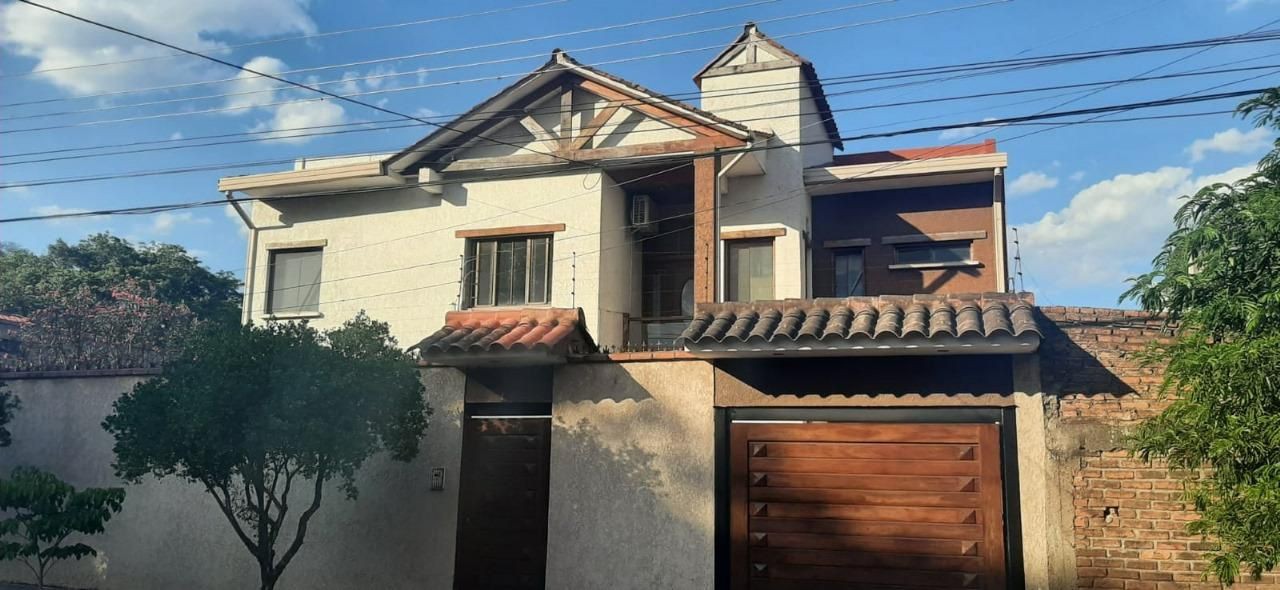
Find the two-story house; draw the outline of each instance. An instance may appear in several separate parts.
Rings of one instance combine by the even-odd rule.
[[[1033,423],[1044,415],[1025,380],[1040,337],[1028,297],[1008,292],[1003,191],[1007,159],[994,142],[836,155],[845,148],[814,65],[751,26],[694,76],[700,96],[694,107],[554,52],[546,64],[395,154],[299,161],[292,171],[222,178],[221,191],[260,198],[249,213],[245,320],[305,320],[328,328],[364,309],[419,354],[436,416],[423,459],[446,474],[441,492],[421,491],[425,512],[449,532],[423,556],[425,587],[487,588],[841,588],[886,587],[1012,588],[1044,573],[1045,531],[1022,528],[1021,513],[1048,503],[1018,446],[1017,420]]]

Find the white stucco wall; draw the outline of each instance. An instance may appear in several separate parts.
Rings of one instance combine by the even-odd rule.
[[[358,476],[359,497],[351,502],[335,487],[327,490],[304,544],[277,586],[280,590],[374,588],[396,589],[449,588],[452,583],[457,506],[457,480],[461,457],[461,423],[464,376],[454,369],[423,370],[428,403],[434,411],[418,457],[406,464],[381,456],[370,459]],[[105,533],[85,540],[99,552],[97,557],[62,563],[54,568],[49,582],[61,586],[107,590],[173,589],[196,590],[258,587],[257,566],[209,495],[196,485],[173,479],[146,478],[140,485],[127,485],[123,510],[108,522]],[[111,469],[113,438],[100,426],[116,398],[141,379],[134,377],[24,379],[8,381],[9,389],[19,396],[23,405],[11,426],[13,445],[0,451],[0,473],[6,474],[16,465],[31,465],[50,471],[76,487],[122,486]],[[0,581],[32,581],[29,572],[18,563],[0,563]],[[447,468],[446,490],[429,492],[431,467]]]
[[[698,362],[656,362],[652,363],[593,363],[568,365],[555,372],[548,523],[547,588],[631,590],[713,588],[714,575],[714,437],[715,427],[711,364]]]
[[[632,233],[628,228],[628,198],[623,188],[616,185],[615,181],[606,177],[601,204],[601,220],[600,251],[598,258],[600,278],[598,314],[600,319],[598,332],[591,332],[599,344],[616,345],[623,341],[626,314],[638,315],[640,285],[632,279],[638,274],[640,263]]]
[[[704,78],[702,108],[730,120],[743,120],[748,127],[775,133],[768,152],[765,175],[728,178],[728,193],[721,198],[720,232],[767,227],[782,227],[788,230],[786,235],[774,240],[775,298],[798,298],[807,296],[804,266],[805,250],[803,236],[809,225],[810,203],[803,185],[804,155],[799,147],[784,145],[798,143],[802,138],[801,72],[799,67],[784,68]],[[728,91],[754,87],[771,88],[767,91],[734,94]],[[723,244],[720,269],[724,269]]]
[[[325,239],[320,290],[320,316],[309,320],[320,328],[335,327],[364,308],[372,318],[389,322],[401,346],[409,346],[441,327],[445,313],[456,307],[465,239],[455,237],[455,230],[563,223],[567,230],[553,234],[552,307],[584,307],[590,333],[600,335],[599,276],[604,183],[608,182],[600,172],[584,172],[448,184],[442,197],[430,195],[416,188],[390,190],[335,197],[260,202],[253,210],[253,220],[258,227],[257,250],[248,281],[250,315],[256,322],[264,320],[268,277],[268,247]]]

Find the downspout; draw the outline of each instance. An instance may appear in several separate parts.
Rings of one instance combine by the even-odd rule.
[[[714,198],[714,206],[716,214],[716,221],[713,234],[716,254],[717,258],[715,282],[716,286],[716,301],[725,301],[723,274],[725,266],[723,243],[720,237],[720,229],[721,223],[719,215],[720,209],[721,187],[727,185],[727,179],[726,174],[734,168],[755,146],[755,140],[751,139],[745,149],[732,158],[716,175],[716,184]]]
[[[257,274],[256,267],[258,236],[258,230],[247,213],[242,207],[239,201],[234,200],[232,191],[225,191],[225,196],[229,204],[237,213],[250,233],[245,265],[245,289],[242,313],[242,323],[248,323],[252,320],[253,288],[254,280]]]

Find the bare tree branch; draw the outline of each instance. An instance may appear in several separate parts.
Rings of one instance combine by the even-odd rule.
[[[219,496],[215,488],[210,482],[202,481],[205,485],[206,489],[214,498],[219,507],[230,522],[235,532],[242,542],[250,551],[254,555],[258,555],[258,547],[245,533],[242,528],[238,519],[235,515],[231,504],[230,493],[226,486],[217,486],[225,495],[225,500]]]

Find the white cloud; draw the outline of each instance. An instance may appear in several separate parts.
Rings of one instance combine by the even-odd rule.
[[[1228,12],[1232,12],[1245,9],[1257,5],[1274,3],[1274,0],[1228,0],[1228,4],[1227,8]]]
[[[180,140],[184,138],[184,135],[179,131],[174,131],[169,137],[170,140]]]
[[[978,140],[979,138],[975,136],[991,130],[995,127],[970,126],[970,127],[957,128],[944,130],[938,134],[939,140],[946,141],[967,140],[969,139]],[[989,121],[994,120],[994,117],[985,117],[982,121]]]
[[[204,217],[198,217],[190,212],[161,212],[151,218],[151,223],[149,227],[151,233],[162,236],[167,235],[173,231],[178,225],[187,224],[197,224],[199,225],[211,223],[209,219]]]
[[[1073,173],[1067,178],[1073,182],[1079,182],[1084,179],[1086,173],[1083,171],[1077,171]]]
[[[31,187],[27,186],[13,186],[15,187],[6,188],[0,191],[0,196],[9,196],[26,198],[32,195]]]
[[[287,33],[315,33],[316,25],[306,13],[307,0],[188,0],[181,2],[166,0],[66,0],[57,3],[57,8],[196,51],[221,53],[226,44],[214,39],[220,35],[241,39],[252,39]],[[61,68],[165,55],[172,51],[146,42],[83,23],[74,22],[64,16],[12,1],[0,6],[0,41],[15,54],[35,59],[34,69]],[[225,69],[199,60],[173,58],[107,66],[49,71],[37,74],[39,78],[74,94],[88,94],[225,76]]]
[[[1010,196],[1020,196],[1027,195],[1044,190],[1055,188],[1059,183],[1058,179],[1037,171],[1031,171],[1018,176],[1009,186],[1009,191]]]
[[[274,113],[269,120],[260,122],[250,130],[255,132],[266,131],[278,131],[264,136],[277,141],[296,144],[304,143],[312,138],[301,136],[313,131],[314,127],[333,125],[344,123],[347,119],[344,108],[328,100],[315,100],[284,104],[274,108]]]
[[[1192,162],[1200,162],[1209,152],[1218,152],[1232,154],[1250,153],[1263,149],[1269,145],[1271,138],[1271,131],[1265,128],[1257,128],[1248,132],[1242,132],[1234,127],[1221,132],[1215,133],[1212,137],[1195,140],[1186,150],[1190,155]]]
[[[71,207],[65,207],[55,204],[32,207],[30,210],[32,214],[43,216],[61,215],[83,213],[88,212],[88,209]],[[61,224],[73,222],[76,218],[68,219],[56,219],[44,221],[45,223],[54,224]]]
[[[230,83],[228,93],[233,95],[227,98],[226,108],[231,109],[225,112],[231,116],[243,114],[247,108],[258,107],[275,101],[279,91],[272,89],[282,84],[272,79],[247,72],[242,71],[237,74],[235,81]],[[266,74],[276,75],[288,69],[284,62],[276,58],[268,56],[257,56],[247,61],[242,67]]]
[[[250,232],[233,206],[228,205],[222,209],[225,215],[234,225],[239,233],[243,237],[248,237]],[[252,220],[252,208],[253,202],[241,202],[240,205],[250,217]]]
[[[1150,260],[1172,228],[1172,218],[1182,197],[1207,184],[1237,180],[1255,172],[1255,165],[1236,167],[1218,174],[1194,177],[1191,169],[1184,167],[1166,167],[1138,174],[1122,174],[1094,184],[1078,192],[1064,209],[1048,212],[1037,222],[1019,226],[1024,267],[1041,281],[1042,288],[1061,290],[1077,288],[1121,287],[1124,280],[1149,268]]]

